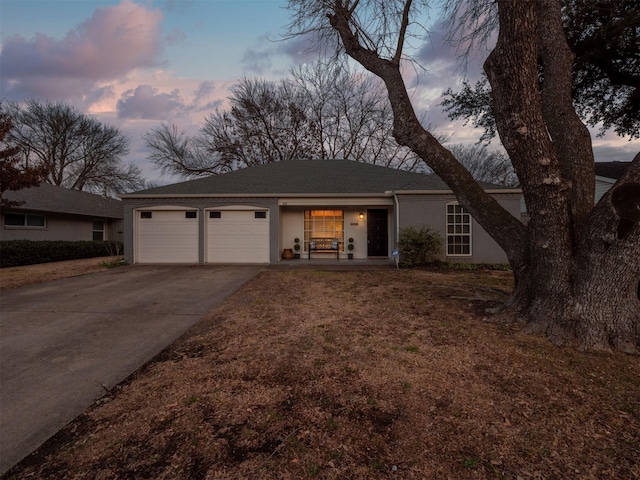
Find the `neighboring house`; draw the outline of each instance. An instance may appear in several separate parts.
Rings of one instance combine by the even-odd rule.
[[[76,190],[72,190],[43,183],[39,186],[16,191],[6,191],[3,195],[5,199],[25,202],[18,206],[2,208],[1,213],[2,221],[1,240],[123,240],[123,205],[122,201]]]
[[[596,181],[595,202],[597,203],[600,199],[617,181],[625,173],[631,162],[623,162],[615,161],[613,162],[595,162],[595,169]]]
[[[291,160],[256,166],[228,173],[123,195],[125,226],[125,251],[130,263],[275,263],[280,261],[283,250],[293,248],[295,237],[301,240],[302,258],[308,258],[309,240],[318,237],[339,239],[339,256],[346,259],[348,251],[344,248],[350,238],[354,239],[354,257],[359,259],[376,258],[392,259],[392,252],[397,247],[399,231],[402,227],[429,225],[436,229],[446,241],[443,259],[460,262],[497,263],[507,262],[505,253],[457,202],[450,189],[435,175],[426,175],[344,160]],[[483,185],[514,217],[519,215],[520,190]],[[336,252],[312,252],[311,259],[336,258]]]

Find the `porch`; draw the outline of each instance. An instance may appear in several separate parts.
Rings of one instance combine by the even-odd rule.
[[[310,260],[306,258],[287,260],[281,260],[274,264],[271,264],[270,268],[306,268],[335,269],[356,270],[396,268],[394,257],[385,258],[365,258],[343,259],[338,260],[335,258],[313,258]]]

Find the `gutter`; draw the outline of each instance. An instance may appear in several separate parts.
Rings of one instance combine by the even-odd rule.
[[[205,194],[137,194],[134,193],[121,195],[118,197],[124,200],[129,199],[169,198],[262,198],[348,198],[391,197],[391,192],[385,192],[383,193],[317,193],[313,194],[303,193],[288,193],[284,194],[280,193],[233,193]]]
[[[399,220],[400,214],[399,200],[397,195],[394,191],[393,197],[394,201],[394,206],[396,214],[395,237],[395,250],[398,250],[400,224]]]
[[[119,198],[124,200],[128,199],[177,198],[356,198],[379,197],[393,197],[399,195],[449,195],[453,194],[452,190],[414,190],[388,191],[377,193],[267,193],[182,193],[160,193],[156,194],[148,193],[142,193],[138,194],[134,193],[120,195]],[[517,195],[522,194],[522,190],[518,188],[514,189],[496,189],[484,190],[489,194],[508,194]]]

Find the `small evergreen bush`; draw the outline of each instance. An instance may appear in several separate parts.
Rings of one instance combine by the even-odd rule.
[[[443,243],[443,238],[439,233],[427,225],[418,228],[413,226],[404,228],[400,230],[399,245],[400,265],[404,267],[415,267],[425,265],[436,260],[442,251]]]
[[[42,241],[20,240],[6,240],[0,242],[0,268],[69,260],[107,256],[113,255],[114,250],[122,252],[122,245],[119,241],[114,249],[114,242],[106,241]]]

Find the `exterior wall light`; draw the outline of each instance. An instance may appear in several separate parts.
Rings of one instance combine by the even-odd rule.
[[[364,218],[364,213],[359,213],[358,218],[360,219],[358,220],[363,220]]]

